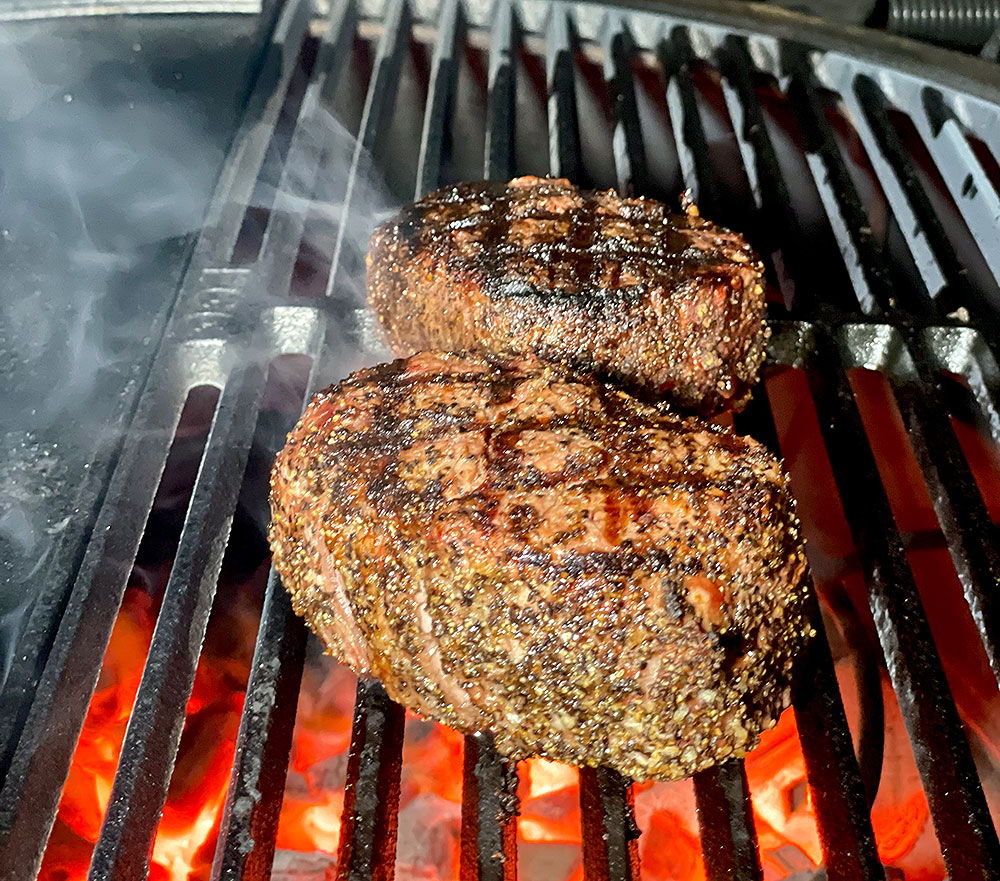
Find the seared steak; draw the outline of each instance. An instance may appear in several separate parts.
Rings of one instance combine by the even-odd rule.
[[[787,704],[789,664],[810,629],[804,616],[805,564],[793,503],[780,464],[762,445],[707,424],[638,402],[624,391],[534,360],[491,361],[479,356],[424,353],[357,373],[316,395],[274,465],[271,494],[273,558],[298,611],[340,661],[383,682],[392,698],[427,717],[467,732],[491,730],[500,752],[514,759],[536,754],[579,765],[607,764],[636,779],[683,777],[731,755],[743,756]]]
[[[655,200],[621,198],[612,192],[581,192],[565,180],[524,177],[509,182],[465,183],[427,196],[375,231],[369,251],[368,299],[397,355],[428,349],[469,350],[504,356],[538,355],[671,400],[683,408],[707,415],[744,405],[763,358],[766,334],[761,264],[742,237],[691,214],[673,217]]]

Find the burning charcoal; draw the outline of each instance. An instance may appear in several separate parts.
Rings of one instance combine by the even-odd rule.
[[[460,855],[461,804],[444,799],[434,794],[429,793],[416,797],[400,810],[395,878],[399,881],[447,881],[458,877]]]

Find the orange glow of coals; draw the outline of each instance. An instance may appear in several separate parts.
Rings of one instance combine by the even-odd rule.
[[[199,665],[169,793],[152,849],[151,881],[208,881],[229,780],[252,645],[244,636],[257,626],[253,603],[229,614],[224,640],[206,647]],[[117,762],[156,619],[156,604],[145,590],[132,587],[126,592],[78,745],[40,876],[45,881],[66,881],[85,878],[111,792]],[[299,854],[333,867],[339,843],[355,683],[352,673],[328,661],[306,664],[297,713],[296,731],[275,843],[285,862]],[[407,723],[400,796],[400,859],[417,860],[401,874],[448,881],[459,864],[458,820],[462,795],[463,737],[453,731],[409,716]],[[786,711],[745,761],[762,861],[771,878],[821,866],[822,854],[793,711]],[[574,767],[536,757],[519,764],[519,836],[527,881],[538,881],[530,867],[543,846],[555,857],[536,863],[564,867],[543,881],[582,881],[579,775]],[[644,832],[639,844],[644,881],[705,881],[691,781],[668,784],[640,784],[635,787],[636,816]],[[931,879],[916,862],[929,829],[927,803],[919,787],[876,809],[872,817],[880,855],[887,864],[907,863],[907,879]],[[234,632],[244,633],[243,642],[236,646]]]
[[[150,867],[150,881],[200,881],[208,879],[233,757],[250,654],[233,646],[228,638],[217,645],[206,645],[186,710],[186,720],[171,783],[153,846]],[[110,798],[118,760],[155,625],[158,604],[145,589],[134,584],[127,589],[105,653],[99,680],[88,710],[60,802],[57,817],[38,877],[44,881],[72,881],[85,878]],[[239,618],[255,615],[253,603],[246,603],[242,611],[232,611]],[[250,623],[250,648],[255,625]],[[239,627],[231,628],[245,635],[248,631]]]
[[[310,853],[319,851],[332,855],[336,854],[339,843],[343,805],[343,791],[319,793],[314,799],[289,799],[283,805],[278,828],[276,848]]]

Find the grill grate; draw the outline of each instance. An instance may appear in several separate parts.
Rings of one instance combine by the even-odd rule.
[[[144,392],[22,729],[3,729],[4,782],[0,795],[0,861],[6,878],[32,877],[40,864],[71,758],[187,389],[206,382],[222,389],[90,871],[92,878],[143,878],[166,793],[270,360],[285,353],[310,355],[312,388],[361,356],[363,331],[357,309],[364,243],[355,232],[370,227],[369,162],[382,163],[404,110],[397,101],[415,45],[432,44],[423,105],[407,145],[395,147],[414,183],[399,199],[422,195],[462,168],[456,101],[463,58],[486,51],[483,172],[494,179],[544,169],[579,180],[604,174],[625,193],[692,191],[706,215],[749,231],[785,304],[772,302],[770,362],[806,371],[838,489],[867,579],[870,607],[950,876],[963,879],[1000,878],[1000,843],[847,375],[849,368],[877,369],[889,378],[990,664],[997,679],[999,537],[948,419],[939,378],[945,370],[964,376],[998,438],[996,332],[1000,303],[1000,198],[981,150],[1000,158],[1000,79],[969,60],[958,73],[934,65],[945,56],[927,48],[884,51],[888,41],[858,36],[860,49],[820,26],[796,35],[781,16],[752,23],[721,3],[654,14],[527,0],[485,8],[447,0],[437,9],[388,0],[384,9],[338,0],[325,21],[310,23],[307,5],[290,0],[280,18]],[[305,631],[273,572],[267,588],[212,877],[269,878],[306,643]],[[869,815],[882,755],[855,755],[817,600],[810,615],[820,636],[807,651],[792,698],[829,879],[883,879]],[[386,881],[393,875],[404,714],[375,682],[358,684],[337,878]],[[324,219],[333,254],[323,299],[296,296],[295,273],[309,219],[301,199],[313,197],[337,150],[317,124],[354,72],[346,63],[361,36],[376,44],[338,216]],[[497,755],[488,736],[465,740],[461,878],[510,881],[515,877],[516,772]],[[694,784],[708,878],[757,880],[762,874],[744,764],[734,759],[696,776]],[[607,769],[580,771],[586,881],[633,881],[639,877],[637,832],[628,782]],[[744,165],[747,200],[735,200],[706,127],[704,72],[714,77]],[[873,194],[885,200],[899,236],[887,247],[871,228],[869,204],[847,162],[837,120],[844,113],[871,166]],[[662,97],[674,140],[677,179],[663,180],[662,144],[648,143],[646,96],[635,74],[642,65],[663,71]],[[530,64],[541,70],[547,150],[524,161],[522,78]],[[612,155],[594,161],[586,99],[596,84],[579,70],[599,63]],[[809,180],[794,180],[764,99],[768,93],[786,102]],[[239,258],[247,211],[261,187],[276,187],[253,258]],[[777,434],[763,389],[736,425],[778,450]],[[800,218],[800,187],[814,188],[824,214],[812,227]],[[905,115],[934,164],[928,172],[894,120]],[[945,193],[927,189],[928,174],[940,176]]]

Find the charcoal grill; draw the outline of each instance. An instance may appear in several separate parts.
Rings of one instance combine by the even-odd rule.
[[[951,878],[1000,879],[1000,844],[849,380],[852,367],[880,371],[891,385],[992,670],[1000,678],[1000,542],[948,416],[940,381],[943,371],[963,377],[996,438],[1000,438],[997,316],[1000,312],[1000,71],[981,62],[871,33],[843,30],[762,7],[722,2],[631,2],[628,9],[528,0],[496,3],[334,0],[328,13],[288,0],[277,17],[242,121],[143,388],[113,471],[75,578],[47,602],[55,631],[25,645],[45,660],[0,728],[4,780],[0,796],[0,875],[13,879],[33,878],[40,864],[76,742],[187,391],[206,382],[221,390],[90,871],[91,879],[145,878],[270,362],[282,354],[311,356],[313,389],[361,360],[368,344],[360,294],[364,238],[374,219],[369,172],[388,181],[390,201],[404,201],[458,177],[546,173],[672,199],[688,188],[706,215],[749,232],[780,295],[770,305],[770,363],[805,370],[841,498],[867,580],[870,608]],[[273,571],[267,588],[212,877],[260,879],[269,877],[307,637]],[[819,635],[802,659],[792,699],[829,879],[884,879],[870,822],[869,801],[845,716],[818,602],[811,614]],[[375,682],[358,683],[337,877],[346,881],[387,881],[393,874],[404,714]],[[510,881],[515,877],[516,775],[484,735],[465,739],[461,878]],[[734,759],[695,777],[706,875],[713,881],[762,877],[744,764]],[[580,771],[586,881],[639,879],[637,836],[627,781],[606,768]],[[348,174],[331,192],[315,192],[337,151],[317,137],[315,123],[343,83],[358,96]],[[332,259],[305,293],[296,269],[309,218],[302,197],[328,200],[340,209],[322,228]],[[736,427],[779,448],[764,387]],[[482,58],[483,107],[456,104],[462,57]],[[707,121],[705,77],[716,83],[733,135],[721,148]],[[764,91],[786,106],[800,164],[788,164]],[[850,167],[844,141],[863,152],[872,173],[867,186]],[[812,192],[823,212],[803,223],[798,192]],[[871,205],[888,207],[888,234],[872,231]],[[371,48],[370,68],[360,70],[347,61],[359,45]],[[595,93],[607,129],[593,138]],[[649,91],[656,96],[661,130],[650,124]]]

